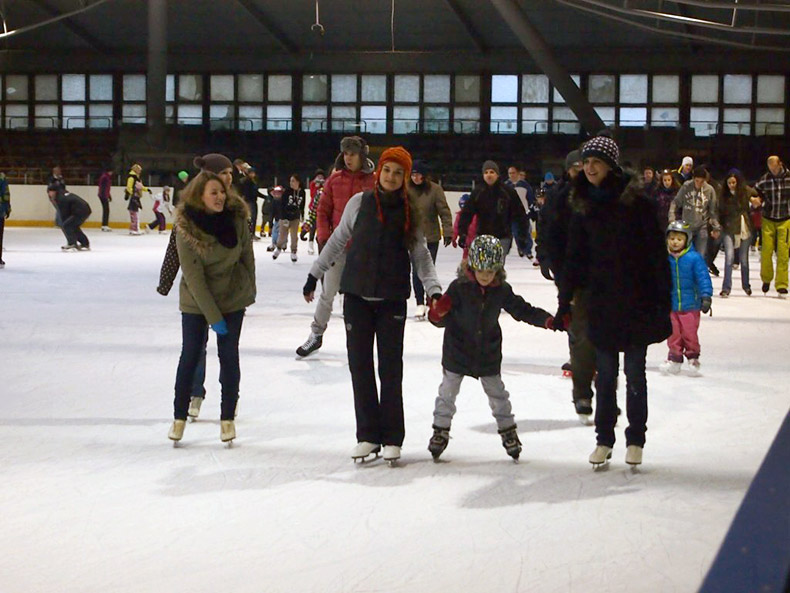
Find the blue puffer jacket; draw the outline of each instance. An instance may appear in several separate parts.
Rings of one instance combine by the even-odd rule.
[[[713,289],[706,263],[701,255],[690,244],[677,259],[671,253],[668,257],[672,279],[672,311],[678,311],[683,312],[701,310],[701,297],[712,297]]]

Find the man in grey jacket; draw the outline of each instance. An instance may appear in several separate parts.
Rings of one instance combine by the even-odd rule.
[[[678,191],[669,210],[669,222],[676,220],[675,210],[682,207],[682,218],[690,227],[695,250],[705,258],[708,238],[708,226],[710,225],[712,238],[718,238],[721,228],[718,220],[717,203],[714,189],[706,180],[707,172],[704,167],[698,167],[694,169],[692,178],[684,183]]]

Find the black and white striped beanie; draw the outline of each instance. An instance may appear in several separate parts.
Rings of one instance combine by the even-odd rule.
[[[617,169],[619,165],[619,149],[616,143],[612,138],[605,136],[596,136],[584,144],[581,153],[582,160],[591,157],[595,157],[607,163],[613,169]]]

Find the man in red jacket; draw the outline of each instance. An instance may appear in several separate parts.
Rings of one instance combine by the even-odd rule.
[[[348,200],[355,194],[374,188],[373,163],[368,157],[369,148],[365,140],[357,136],[351,136],[342,138],[340,147],[341,152],[336,159],[334,167],[335,171],[325,183],[323,194],[318,205],[316,221],[317,227],[316,237],[320,252],[334,229],[339,223]],[[324,276],[321,293],[317,303],[309,337],[296,351],[299,356],[305,357],[321,347],[323,334],[326,329],[332,310],[334,298],[337,294],[345,262],[345,258],[340,258]]]

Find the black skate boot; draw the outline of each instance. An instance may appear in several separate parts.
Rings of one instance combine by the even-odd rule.
[[[503,446],[507,452],[514,460],[518,460],[522,447],[516,431],[517,425],[512,425],[514,426],[504,429],[499,429],[498,431],[501,436]]]
[[[304,344],[297,348],[296,353],[301,357],[305,357],[322,347],[322,336],[311,332],[308,338]]]
[[[433,425],[432,427],[434,432],[429,442],[428,449],[433,457],[434,461],[438,461],[440,456],[447,446],[449,442],[449,429],[443,428]]]

